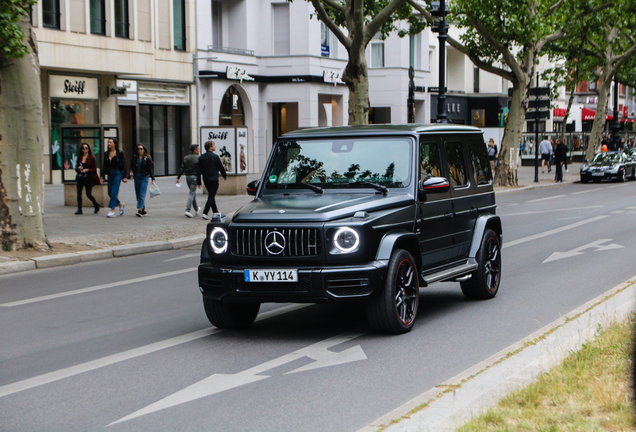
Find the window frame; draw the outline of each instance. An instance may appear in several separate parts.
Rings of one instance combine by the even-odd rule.
[[[89,26],[90,34],[101,35],[105,36],[107,34],[106,29],[106,22],[107,24],[106,15],[106,0],[89,0]],[[102,18],[98,20],[101,22],[102,27],[101,32],[94,30],[93,22],[97,20],[96,18],[93,18],[93,8],[94,2],[99,2],[101,8],[100,12]]]
[[[173,4],[173,49],[176,51],[180,51],[184,52],[187,51],[187,47],[186,42],[187,42],[186,33],[186,6],[184,0],[172,0]],[[177,22],[175,13],[177,9],[177,2],[179,3],[181,15],[181,24],[180,28],[177,28]],[[182,47],[177,46],[177,39],[182,39]],[[177,35],[177,30],[179,30],[179,35]]]
[[[54,29],[61,30],[61,9],[60,0],[42,0],[42,9],[43,27],[48,28]],[[52,4],[54,11],[49,11],[45,9],[45,2],[51,2],[48,4]],[[47,23],[46,17],[52,15],[54,19],[54,24]]]
[[[370,68],[384,68],[385,66],[385,50],[384,41],[371,41],[370,46]],[[381,47],[381,65],[378,65],[374,63],[374,47],[379,47],[377,46]]]
[[[130,15],[129,6],[130,8],[129,0],[114,0],[115,20],[115,36],[121,38],[130,39]],[[123,16],[124,21],[118,21],[118,5],[121,5],[121,12]],[[124,31],[123,35],[119,30],[121,25]]]

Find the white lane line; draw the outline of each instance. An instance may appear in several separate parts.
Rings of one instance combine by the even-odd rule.
[[[538,214],[542,214],[552,212],[574,211],[579,210],[584,210],[600,208],[604,206],[598,205],[594,206],[577,207],[557,209],[542,210],[530,211],[513,213],[507,214],[504,212],[498,212],[499,215],[504,216],[514,216],[521,215]]]
[[[616,211],[612,211],[611,214],[621,214],[625,212],[624,210],[614,210]]]
[[[190,253],[192,254],[188,254],[177,257],[164,260],[163,262],[168,262],[178,260],[185,259],[193,257],[199,257],[200,255],[200,253]]]
[[[628,210],[636,210],[636,206],[630,206],[625,208]]]
[[[504,244],[501,248],[505,248],[528,242],[534,240],[552,235],[561,232],[604,219],[610,216],[606,215],[602,216],[599,216],[588,219],[568,225],[555,229],[541,233],[526,237],[504,243]]]
[[[570,193],[570,195],[576,195],[586,193],[593,192],[602,189],[590,189],[586,190]]]
[[[527,201],[527,203],[532,203],[541,202],[558,198],[564,197],[567,195],[559,195],[555,196],[549,197],[544,198]]]
[[[101,358],[20,381],[0,387],[0,398],[12,394],[37,387],[86,372],[91,371],[158,351],[209,336],[224,331],[217,328],[207,328],[133,349]],[[275,310],[260,314],[255,321],[260,321],[310,306],[309,304],[293,304],[295,305],[284,306]]]
[[[1,307],[13,307],[33,303],[70,296],[104,289],[141,282],[156,279],[162,278],[185,273],[196,271],[199,267],[193,267],[175,271],[163,273],[132,279],[106,284],[55,294],[28,299],[12,302],[0,304]]]
[[[520,204],[518,203],[511,203],[513,204],[509,204],[508,207],[518,206]]]

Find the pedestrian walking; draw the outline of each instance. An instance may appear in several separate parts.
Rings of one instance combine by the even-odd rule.
[[[556,182],[563,182],[563,166],[567,157],[567,150],[566,146],[562,143],[560,139],[557,139],[555,149],[554,156],[554,160],[556,167]]]
[[[488,144],[488,155],[490,163],[491,171],[494,174],[496,167],[496,160],[498,152],[493,138],[490,138]]]
[[[550,141],[549,141],[547,136],[544,136],[544,139],[540,142],[539,147],[539,151],[541,155],[542,163],[541,162],[542,173],[545,173],[544,168],[547,162],[548,168],[548,172],[552,171],[551,170],[549,162],[550,161],[550,157],[552,153],[552,146]]]
[[[76,169],[77,175],[76,174],[77,196],[78,209],[75,213],[75,215],[79,215],[83,214],[82,209],[82,189],[85,188],[87,196],[94,206],[94,213],[98,213],[100,206],[92,195],[92,188],[94,184],[99,184],[100,180],[97,174],[97,170],[95,157],[93,156],[90,148],[87,143],[82,143],[80,147],[80,152]]]
[[[196,200],[196,188],[201,188],[200,183],[197,186],[197,180],[199,165],[200,148],[198,144],[191,144],[190,149],[191,153],[184,158],[175,183],[180,186],[180,177],[185,174],[186,178],[186,182],[189,190],[189,195],[186,203],[185,216],[189,218],[193,218],[193,214],[190,211],[193,206],[196,215],[198,215],[200,208]]]
[[[204,145],[206,153],[199,157],[199,165],[197,179],[197,185],[201,185],[201,177],[208,192],[208,198],[204,208],[202,218],[206,220],[210,220],[208,213],[211,208],[213,212],[213,217],[222,217],[215,202],[215,195],[219,186],[219,182],[218,177],[220,172],[225,180],[227,175],[219,156],[212,152],[217,149],[214,141],[207,141]]]
[[[106,217],[111,218],[115,217],[115,208],[119,206],[119,213],[121,217],[124,213],[125,203],[119,201],[118,196],[121,182],[127,183],[126,161],[123,153],[119,148],[119,144],[117,138],[108,138],[107,148],[104,155],[101,184],[103,184],[105,175],[107,178],[109,201],[109,206],[110,210]]]
[[[132,158],[128,175],[134,179],[134,183],[137,202],[137,217],[142,217],[146,216],[145,201],[149,179],[155,184],[154,169],[154,163],[145,145],[139,144],[137,147],[137,155]]]

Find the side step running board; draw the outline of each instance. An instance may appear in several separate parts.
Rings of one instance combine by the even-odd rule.
[[[473,262],[467,262],[465,264],[435,273],[426,275],[422,275],[425,282],[428,285],[434,282],[443,281],[466,275],[476,270],[477,270],[477,264]]]

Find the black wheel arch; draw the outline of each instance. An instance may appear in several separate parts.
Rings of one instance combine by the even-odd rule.
[[[403,249],[409,252],[413,258],[417,267],[418,274],[421,273],[422,268],[421,257],[421,253],[419,249],[419,243],[417,237],[414,233],[406,231],[394,231],[386,234],[381,241],[376,254],[376,260],[390,260],[392,254],[395,249]]]
[[[475,258],[480,247],[482,238],[486,230],[489,229],[493,230],[499,237],[500,244],[503,244],[503,233],[501,219],[496,215],[482,215],[477,220],[474,231],[469,254],[469,258]]]

